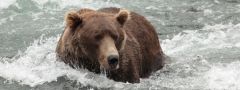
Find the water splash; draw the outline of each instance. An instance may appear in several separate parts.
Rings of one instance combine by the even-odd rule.
[[[9,8],[8,7],[16,2],[16,0],[3,0],[5,1],[1,0],[0,3],[0,10],[5,8]]]
[[[36,40],[30,45],[23,52],[19,52],[19,54],[12,58],[0,58],[0,76],[7,80],[19,82],[19,84],[28,85],[32,87],[55,81],[60,77],[65,77],[70,80],[76,81],[82,85],[100,88],[127,89],[131,90],[134,89],[239,89],[240,87],[238,67],[239,68],[240,34],[240,24],[219,24],[215,25],[207,25],[201,29],[195,30],[185,30],[182,32],[173,36],[173,38],[162,40],[161,45],[166,54],[172,58],[172,62],[166,65],[163,70],[161,70],[155,73],[148,79],[141,79],[141,83],[137,84],[122,83],[113,81],[106,78],[106,72],[101,75],[94,74],[86,70],[80,69],[77,70],[73,69],[61,62],[55,60],[55,48],[59,36],[54,37],[50,37],[46,39],[41,38]],[[94,2],[91,0],[73,0],[66,2],[66,0],[30,0],[34,8],[28,7],[24,5],[25,0],[12,0],[5,3],[5,6],[0,5],[0,9],[5,8],[14,10],[10,14],[9,18],[1,18],[0,23],[8,23],[8,22],[21,17],[16,17],[12,13],[14,14],[25,11],[22,15],[27,15],[31,16],[34,11],[33,18],[36,21],[41,19],[46,20],[55,20],[55,15],[61,15],[56,12],[62,12],[71,8],[80,8],[85,7],[97,9],[96,8],[114,6],[121,7],[120,5],[109,2],[98,1]],[[207,9],[203,11],[206,16],[215,17],[215,9]],[[51,25],[40,29],[45,32],[51,31],[50,28],[64,28],[59,25],[55,26]],[[153,7],[146,7],[146,11],[151,10],[158,10],[157,7],[151,6]],[[167,12],[165,15],[171,18],[171,14],[170,17]],[[8,7],[12,5],[17,8]],[[167,11],[168,12],[175,9],[174,8]],[[40,10],[40,12],[35,13],[35,11]],[[40,23],[35,22],[37,26]],[[14,3],[17,1],[22,3]],[[27,32],[33,31],[31,29]],[[8,31],[9,27],[5,30]],[[45,13],[49,13],[46,16]]]
[[[240,25],[233,25],[231,24],[227,25],[222,25],[208,26],[198,31],[186,31],[182,34],[177,35],[171,39],[167,39],[162,41],[162,46],[165,53],[172,58],[172,62],[166,65],[163,70],[161,70],[153,74],[150,78],[146,79],[141,79],[141,83],[137,84],[131,84],[127,83],[115,82],[106,78],[106,71],[103,71],[101,75],[97,75],[86,70],[80,69],[76,70],[71,68],[63,63],[55,60],[55,50],[57,41],[59,36],[55,37],[51,37],[46,39],[41,38],[35,41],[32,45],[28,47],[26,51],[22,52],[17,56],[11,59],[7,58],[1,58],[0,67],[0,76],[6,79],[11,81],[11,80],[19,82],[21,84],[28,85],[33,87],[48,82],[56,81],[58,77],[66,76],[69,80],[75,80],[85,86],[89,85],[94,87],[103,88],[128,89],[157,89],[161,88],[178,89],[221,89],[226,89],[230,88],[235,89],[239,89],[239,72],[237,68],[239,68],[239,63],[237,58],[236,61],[227,62],[223,65],[216,65],[216,62],[212,62],[209,58],[210,56],[214,56],[216,52],[226,49],[239,48],[236,44],[238,44],[240,39],[239,35],[240,33]],[[208,52],[209,55],[205,55],[206,52]],[[214,51],[207,51],[212,49]],[[218,60],[220,58],[214,58]]]
[[[240,89],[240,71],[239,73],[240,64],[239,59],[238,61],[227,64],[219,64],[213,65],[209,71],[205,74],[204,78],[206,78],[206,83],[207,81],[208,85],[207,87],[213,89],[221,90],[225,89],[234,90]]]
[[[239,64],[239,56],[235,53],[240,53],[239,50],[240,50],[238,45],[240,41],[240,24],[229,24],[225,25],[221,24],[211,26],[207,25],[202,29],[195,31],[190,30],[186,30],[182,33],[176,35],[171,39],[167,39],[162,41],[162,48],[166,54],[172,57],[172,63],[170,64],[168,69],[174,69],[175,73],[172,73],[168,76],[163,76],[163,78],[168,78],[168,79],[162,79],[167,82],[170,78],[167,77],[176,78],[172,80],[176,82],[169,82],[166,87],[170,84],[171,85],[176,89],[190,88],[195,89],[200,89],[198,88],[207,89],[239,89],[239,76],[238,78],[239,71],[236,71],[236,67],[239,67],[238,62]],[[225,65],[215,65],[219,63],[223,64]],[[181,79],[182,74],[185,76]]]

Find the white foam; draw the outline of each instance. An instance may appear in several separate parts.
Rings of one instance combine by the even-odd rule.
[[[239,59],[238,61],[230,63],[231,64],[227,64],[213,65],[210,70],[206,73],[205,77],[206,79],[207,84],[208,82],[208,86],[207,87],[211,89],[220,90],[228,89],[229,90],[236,90],[240,89],[240,74],[239,67],[240,69],[240,64]]]
[[[240,64],[239,60],[227,61],[230,63],[224,63],[224,65],[216,65],[216,63],[221,63],[218,57],[221,56],[215,57],[219,62],[212,63],[214,64],[209,63],[210,59],[204,59],[215,55],[217,53],[224,53],[228,54],[229,52],[225,51],[221,52],[222,49],[230,50],[232,48],[239,48],[240,38],[240,24],[235,25],[231,24],[223,25],[224,24],[212,25],[214,26],[207,25],[202,29],[197,31],[187,30],[182,33],[176,35],[171,39],[163,40],[161,45],[165,53],[171,57],[175,57],[175,62],[169,65],[173,66],[178,66],[179,72],[193,71],[192,74],[197,74],[198,76],[186,78],[184,79],[177,76],[173,76],[175,82],[171,82],[170,85],[176,89],[183,88],[183,87],[188,88],[197,89],[201,88],[206,89],[215,89],[220,90],[225,89],[229,89],[233,90],[240,89],[240,78],[239,76],[240,72],[239,70]],[[204,61],[203,65],[197,61],[199,63],[194,63],[196,61],[195,57],[200,57],[201,62],[203,59]],[[177,83],[184,83],[182,82],[190,84],[189,85],[179,84]],[[181,68],[177,65],[182,65]],[[165,85],[169,87],[169,84]],[[205,55],[205,57],[201,56]]]
[[[208,16],[212,14],[213,12],[213,11],[209,9],[206,9],[203,11],[204,13],[203,12],[204,16]]]
[[[88,85],[101,88],[102,87],[106,88],[111,87],[118,89],[127,89],[135,87],[138,88],[142,88],[157,89],[163,87],[175,89],[197,89],[201,88],[206,89],[239,89],[240,85],[239,77],[240,71],[237,70],[240,66],[240,62],[225,63],[225,65],[218,65],[209,63],[208,57],[203,57],[201,52],[209,52],[209,56],[213,55],[221,49],[226,48],[232,47],[239,48],[240,36],[240,24],[235,25],[231,24],[227,25],[223,25],[219,24],[221,25],[207,26],[202,29],[197,31],[193,31],[187,30],[182,33],[175,36],[171,39],[167,39],[162,41],[162,47],[165,53],[169,56],[175,58],[176,62],[169,63],[163,70],[156,73],[158,75],[152,77],[148,79],[141,79],[141,83],[137,84],[132,84],[116,82],[108,79],[104,76],[94,74],[86,70],[80,69],[76,70],[71,68],[67,65],[61,62],[55,60],[55,50],[56,46],[59,36],[55,37],[51,37],[47,39],[41,39],[37,40],[31,45],[26,50],[10,60],[5,58],[0,58],[0,76],[8,80],[16,81],[22,84],[28,85],[33,87],[48,82],[56,81],[58,77],[65,76],[71,80],[75,80],[79,82],[84,85]],[[217,50],[215,52],[210,52],[209,49]],[[167,71],[170,73],[165,73],[162,71]]]
[[[36,41],[30,46],[27,49],[24,53],[20,53],[20,58],[13,58],[12,60],[4,59],[3,57],[0,63],[0,76],[8,80],[11,80],[19,82],[21,84],[29,85],[29,86],[33,87],[37,85],[40,85],[46,82],[56,81],[58,77],[65,76],[66,76],[71,80],[76,80],[82,84],[87,85],[91,84],[92,86],[101,87],[109,87],[114,85],[116,83],[111,83],[114,81],[107,79],[107,78],[103,76],[99,76],[87,71],[88,70],[78,69],[78,70],[70,68],[70,67],[62,62],[56,61],[55,56],[55,50],[58,37],[52,37],[45,40],[41,39]],[[95,77],[95,80],[91,79],[93,78],[88,78],[89,74]],[[99,79],[102,82],[104,83],[99,83]]]
[[[96,9],[104,7],[120,7],[120,5],[112,3],[108,1],[107,2],[101,1],[85,0],[33,0],[38,3],[38,7],[43,8],[47,8],[44,5],[51,3],[54,3],[56,7],[57,4],[58,7],[54,9],[59,9],[61,10],[65,8],[72,7],[85,8],[89,8]],[[53,9],[52,7],[49,9]]]
[[[219,64],[215,64],[219,62],[210,63],[208,57],[212,56],[219,52],[219,50],[226,48],[240,48],[240,24],[235,25],[233,24],[224,25],[222,24],[212,25],[206,25],[203,29],[197,30],[187,30],[174,36],[174,37],[170,39],[162,40],[161,46],[166,54],[171,57],[176,61],[169,64],[165,68],[164,66],[164,70],[156,73],[158,75],[152,77],[148,79],[141,79],[141,83],[137,84],[121,83],[110,80],[105,77],[100,75],[96,75],[86,70],[78,69],[80,70],[72,69],[67,65],[61,62],[55,60],[55,50],[57,42],[59,36],[46,39],[41,38],[30,45],[26,50],[15,57],[11,59],[4,58],[0,58],[0,76],[8,80],[12,81],[16,81],[22,84],[28,85],[33,87],[48,82],[56,81],[58,77],[65,76],[71,80],[75,80],[79,82],[84,85],[88,85],[98,87],[113,87],[119,89],[123,88],[127,89],[136,87],[137,88],[144,88],[157,89],[161,87],[164,87],[172,89],[200,89],[198,88],[207,89],[240,89],[240,71],[238,70],[240,67],[240,63],[238,59],[229,63]],[[88,0],[31,0],[39,4],[36,6],[44,10],[49,8],[45,7],[47,6],[52,3],[52,8],[51,4],[49,10],[52,10],[54,6],[61,11],[71,7],[86,8],[91,8],[96,9],[102,7],[108,7],[112,6],[117,7],[122,7],[117,4],[115,4],[108,2]],[[8,7],[16,2],[16,0],[5,0],[0,2],[0,9]],[[214,12],[208,9],[203,11],[205,15],[210,15]],[[0,19],[0,24],[6,22],[6,18]],[[203,53],[208,53],[209,55],[203,58]],[[155,9],[155,7],[146,7],[146,9]],[[36,19],[39,18],[37,13],[36,15]],[[163,71],[166,71],[170,73],[164,73]],[[226,54],[229,52],[221,52]],[[218,0],[214,1],[218,3]],[[23,5],[19,5],[20,8]]]
[[[82,8],[87,8],[96,9],[106,7],[121,7],[120,5],[113,3],[112,3],[109,1],[103,2],[105,1],[101,1],[85,0],[31,0],[29,1],[34,2],[34,5],[40,9],[47,10],[63,10],[67,8],[73,8],[77,9]],[[26,6],[24,5],[19,5],[19,3],[16,3],[16,0],[1,0],[0,3],[0,10],[6,8],[10,7],[9,6],[14,4],[16,7],[21,8],[21,6]],[[20,0],[19,2],[21,2]]]
[[[206,26],[202,29],[197,31],[189,30],[184,31],[184,32],[174,36],[172,39],[167,39],[162,41],[162,47],[164,51],[167,55],[176,55],[181,52],[184,53],[188,53],[185,51],[191,51],[191,53],[195,50],[197,51],[202,50],[213,49],[217,49],[229,47],[239,47],[240,37],[240,24],[235,25],[231,24],[226,25],[218,24],[217,25],[211,26],[208,25]]]
[[[18,81],[23,84],[28,84],[26,85],[34,86],[38,84],[41,84],[45,82],[56,80],[58,76],[60,76],[67,72],[63,70],[69,69],[67,68],[69,67],[64,67],[64,64],[58,63],[56,61],[54,56],[55,56],[54,50],[56,41],[57,38],[50,38],[46,41],[47,42],[43,44],[43,43],[40,39],[40,42],[36,41],[31,45],[33,46],[28,47],[26,51],[19,57],[21,58],[12,58],[15,59],[10,61],[14,61],[10,63],[6,62],[0,63],[1,64],[0,69],[0,76],[5,78],[9,80],[13,80]],[[58,66],[61,65],[61,67]]]
[[[16,2],[16,0],[0,0],[0,9],[8,8],[8,7]]]

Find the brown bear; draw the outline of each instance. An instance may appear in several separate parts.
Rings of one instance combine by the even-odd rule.
[[[68,64],[74,68],[85,68],[92,72],[99,73],[103,70],[107,70],[107,77],[116,81],[128,82],[132,83],[136,83],[140,82],[140,78],[144,78],[148,77],[151,73],[160,69],[164,66],[164,55],[160,46],[158,36],[154,28],[149,21],[148,21],[142,16],[134,12],[131,12],[125,9],[111,7],[109,8],[103,8],[98,10],[86,9],[82,9],[78,11],[72,11],[67,13],[65,17],[66,25],[65,29],[58,43],[56,50],[57,58]]]

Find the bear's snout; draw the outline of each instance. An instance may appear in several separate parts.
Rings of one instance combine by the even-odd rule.
[[[119,63],[118,62],[118,55],[112,55],[108,56],[108,62],[110,65],[115,64]]]
[[[115,42],[112,37],[108,36],[105,36],[101,41],[100,48],[99,46],[100,53],[99,62],[102,68],[102,69],[111,70],[115,70],[119,68],[119,54],[117,49],[115,45]]]
[[[119,56],[117,55],[112,55],[108,56],[107,60],[108,58],[108,63],[111,69],[118,69]]]

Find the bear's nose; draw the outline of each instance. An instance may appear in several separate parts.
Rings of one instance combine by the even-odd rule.
[[[108,63],[109,65],[118,64],[118,60],[119,56],[117,55],[112,55],[108,56]]]

